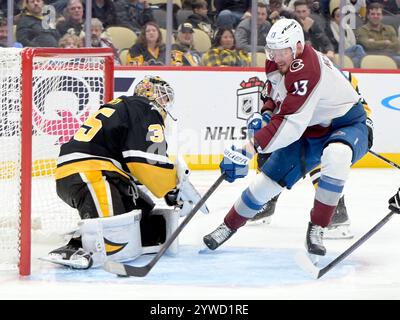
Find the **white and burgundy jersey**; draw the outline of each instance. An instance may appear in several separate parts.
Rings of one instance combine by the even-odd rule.
[[[322,136],[329,131],[332,120],[347,113],[352,106],[359,101],[360,97],[351,84],[326,56],[315,50],[310,45],[305,45],[303,53],[292,62],[288,71],[284,76],[280,73],[275,62],[271,61],[266,61],[266,71],[267,79],[270,83],[268,87],[268,94],[270,98],[266,103],[263,109],[270,109],[273,113],[270,123],[257,132],[254,138],[258,152],[265,153],[270,153],[278,149],[285,147],[298,140],[301,136],[312,137]]]

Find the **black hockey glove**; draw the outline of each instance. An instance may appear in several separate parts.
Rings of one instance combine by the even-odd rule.
[[[368,147],[370,150],[373,144],[373,128],[374,130],[373,121],[369,118],[366,119],[366,124],[368,128]]]
[[[164,196],[165,201],[168,206],[176,206],[181,208],[183,204],[183,202],[182,201],[178,201],[179,189],[174,189],[170,191]]]
[[[260,97],[263,103],[265,104],[267,100],[271,99],[270,94],[271,94],[272,86],[271,82],[268,80],[266,80],[264,84],[264,86],[261,92]]]
[[[400,187],[399,189],[395,195],[389,199],[389,209],[394,212],[398,214],[400,214]]]

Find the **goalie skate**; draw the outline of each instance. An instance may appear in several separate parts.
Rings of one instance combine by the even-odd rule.
[[[39,258],[40,260],[57,264],[73,268],[74,269],[88,269],[93,265],[93,261],[91,255],[80,247],[81,242],[79,239],[73,238],[68,244],[62,247],[57,249],[50,252],[47,256]]]

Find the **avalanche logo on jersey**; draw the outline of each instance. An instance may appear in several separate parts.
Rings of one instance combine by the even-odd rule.
[[[297,59],[293,60],[290,66],[290,72],[296,72],[302,69],[303,69],[304,65],[303,60],[301,59]]]

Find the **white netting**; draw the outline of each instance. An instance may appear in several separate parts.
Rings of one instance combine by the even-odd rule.
[[[59,56],[57,57],[37,57],[33,59],[32,99],[33,103],[32,120],[33,124],[32,137],[32,220],[33,240],[50,238],[54,235],[64,233],[74,228],[79,218],[78,213],[60,200],[57,196],[53,176],[60,145],[68,141],[86,118],[104,102],[104,78],[105,58],[99,57],[67,58]],[[21,49],[0,49],[0,177],[0,269],[18,264],[19,250],[20,192],[21,103],[21,68]]]

